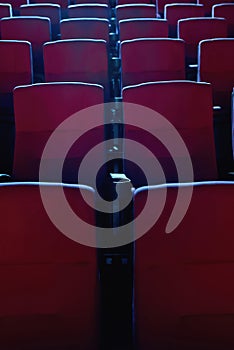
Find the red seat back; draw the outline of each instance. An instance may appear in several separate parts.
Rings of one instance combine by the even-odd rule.
[[[58,39],[58,34],[60,33],[60,29],[61,11],[60,5],[56,4],[51,4],[47,3],[49,4],[32,4],[22,5],[20,8],[20,15],[23,16],[37,16],[46,17],[50,18],[51,24],[52,35],[52,39],[54,40]]]
[[[120,5],[116,6],[116,17],[118,21],[125,19],[133,18],[156,18],[157,16],[156,9],[155,5],[151,4],[126,4],[124,5]]]
[[[137,38],[151,38],[168,37],[168,25],[166,20],[159,19],[153,18],[140,18],[138,19],[127,19],[119,21],[119,27],[120,41],[129,40]]]
[[[69,204],[76,215],[89,223],[85,226],[76,224],[77,232],[81,235],[89,235],[95,239],[95,232],[94,211],[85,203],[81,193],[85,194],[91,203],[94,203],[94,192],[90,187],[82,186],[68,186],[45,185],[19,184],[0,185],[0,209],[2,217],[0,228],[2,234],[1,241],[0,273],[2,284],[0,295],[1,322],[0,339],[1,346],[6,349],[16,349],[19,345],[23,348],[57,348],[77,346],[82,349],[93,349],[97,347],[98,339],[98,290],[96,252],[95,248],[85,246],[70,239],[57,228],[51,221],[42,202],[40,192],[43,188],[44,195],[50,198],[53,209],[62,210],[62,206],[58,204],[58,192],[63,190]],[[62,222],[66,222],[65,215]]]
[[[212,90],[210,84],[185,81],[171,81],[167,82],[160,82],[148,83],[127,87],[123,89],[123,101],[133,104],[136,107],[131,106],[124,109],[125,139],[132,139],[143,145],[153,153],[147,154],[144,148],[137,151],[134,146],[126,144],[125,149],[125,158],[131,160],[137,159],[142,160],[143,166],[142,171],[149,169],[147,179],[149,184],[161,183],[158,170],[154,168],[154,161],[155,157],[160,163],[166,178],[167,182],[184,182],[193,181],[193,177],[196,181],[217,179],[216,158],[214,142],[212,102]],[[126,174],[132,181],[135,186],[146,185],[146,183],[142,176],[136,171],[132,165],[126,162],[125,169]],[[193,176],[188,172],[187,163],[191,159],[193,170]],[[174,133],[176,129],[186,146],[179,146],[181,141]],[[166,125],[166,122],[170,122],[172,126]],[[188,156],[184,147],[186,147],[189,154]],[[159,118],[166,118],[164,122]]]
[[[232,278],[234,272],[233,259],[233,250],[234,240],[232,227],[234,199],[234,183],[225,183],[195,184],[189,208],[183,219],[173,232],[167,234],[165,230],[175,204],[176,196],[180,190],[182,196],[186,196],[191,187],[180,185],[166,188],[166,204],[159,220],[143,237],[136,241],[135,263],[135,302],[136,330],[138,349],[172,348],[179,349],[217,349],[221,348],[232,349],[234,342],[234,338],[232,330],[234,326],[234,308],[233,297],[234,289]],[[149,195],[153,204],[150,209],[149,218],[154,215],[163,190],[153,186],[149,188],[139,189],[135,192],[135,214],[139,214],[143,204]],[[136,234],[141,227],[136,224]],[[182,207],[183,203],[177,205]]]
[[[70,116],[91,106],[103,103],[103,89],[101,86],[81,83],[49,83],[47,84],[38,84],[19,87],[14,90],[14,103],[16,126],[16,137],[14,159],[13,178],[22,181],[38,181],[39,175],[39,169],[43,151],[51,135],[61,123],[65,122]],[[52,154],[48,152],[44,157],[44,164],[48,164],[48,169],[52,167],[48,175],[43,173],[42,181],[48,181],[61,182],[60,175],[58,169],[65,145],[69,139],[75,138],[76,142],[71,142],[70,149],[65,157],[63,168],[63,181],[70,183],[77,183],[79,166],[87,152],[98,143],[103,141],[104,132],[102,127],[89,130],[89,120],[79,122],[79,115],[77,115],[73,121],[61,131],[56,134],[60,137],[55,148],[51,150]],[[92,172],[87,168],[83,179],[81,176],[79,182],[87,184],[92,184]],[[101,106],[98,111],[96,119],[100,126],[103,124],[103,107]],[[100,163],[103,156],[101,152],[100,157]],[[79,137],[80,132],[82,136]]]
[[[71,40],[63,40],[55,42],[46,43],[44,46],[44,54],[45,76],[46,82],[59,81],[74,81],[92,83],[100,84],[104,86],[105,90],[105,95],[107,96],[109,92],[108,69],[108,59],[106,42],[103,40],[81,39],[79,40],[73,39]]]
[[[198,81],[206,81],[212,84],[213,92],[213,101],[215,105],[219,105],[225,109],[230,113],[231,99],[231,95],[234,84],[234,69],[233,65],[234,55],[234,39],[229,38],[227,39],[217,39],[207,40],[201,41],[199,45],[198,60]]]
[[[232,3],[226,3],[221,4],[217,4],[212,7],[212,16],[215,17],[221,17],[226,19],[227,20],[228,28],[228,36],[230,37],[234,37],[234,4]]]
[[[142,83],[149,81],[185,79],[185,62],[184,41],[177,39],[169,39],[165,38],[155,39],[147,39],[136,39],[122,42],[121,46],[122,68],[122,85],[124,86]]]
[[[210,18],[202,17],[200,18],[182,19],[178,21],[178,37],[185,41],[185,48],[186,60],[188,64],[193,63],[197,63],[198,47],[199,42],[202,40],[216,38],[223,38],[227,37],[227,23],[225,19],[219,18]]]
[[[165,5],[164,10],[164,17],[167,19],[169,27],[169,33],[171,37],[177,37],[177,24],[178,20],[186,18],[200,17],[204,17],[205,13],[203,5],[194,4],[190,3],[185,4],[181,3],[177,3],[175,4],[169,4]]]
[[[72,19],[68,19],[61,21],[61,40],[68,39],[102,39],[108,42],[109,40],[109,22],[107,19],[83,18],[76,18]]]
[[[88,4],[80,4],[72,5],[68,6],[68,17],[73,18],[101,18],[108,19],[109,15],[109,12],[108,5],[104,4],[100,4],[90,3]]]

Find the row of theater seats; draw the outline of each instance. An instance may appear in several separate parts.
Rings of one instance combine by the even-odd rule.
[[[113,97],[115,91],[110,83],[114,81],[120,97],[121,87],[147,82],[167,80],[182,80],[186,78],[185,59],[185,43],[179,39],[146,39],[142,38],[125,41],[121,43],[121,76],[113,77],[110,82],[109,73],[107,46],[104,40],[78,39],[57,41],[44,44],[44,60],[34,59],[34,68],[38,73],[43,71],[43,62],[45,69],[45,78],[46,82],[74,81],[101,84],[104,88],[105,103],[116,97]],[[233,59],[234,53],[234,39],[229,38],[225,39],[202,40],[199,45],[198,68],[198,81],[211,83],[213,104],[222,107],[221,111],[226,119],[227,134],[219,143],[228,141],[229,145],[225,151],[220,151],[218,146],[217,152],[222,152],[221,158],[230,158],[231,150],[230,112],[231,104],[231,93],[234,81]],[[1,116],[2,124],[9,124],[16,115],[17,111],[13,111],[13,88],[18,85],[34,83],[31,55],[31,43],[20,41],[0,40],[1,62],[0,68],[2,72],[0,101],[1,105]],[[9,153],[9,147],[5,146],[6,152]],[[8,158],[4,152],[2,158]],[[144,61],[145,54],[149,58]],[[1,141],[5,143],[4,135]],[[38,49],[35,43],[34,50]],[[15,60],[21,63],[16,65]],[[144,97],[142,102],[144,106]],[[218,125],[221,119],[219,117]],[[2,171],[6,172],[3,167]]]
[[[67,10],[67,18],[99,18],[111,20],[116,19],[110,16],[114,14],[117,20],[117,27],[119,21],[137,18],[149,18],[156,19],[157,17],[155,7],[154,5],[144,4],[132,4],[116,6],[116,9],[111,11],[107,4],[81,4],[77,5],[70,5]],[[176,29],[177,21],[184,18],[201,17],[205,17],[205,8],[203,4],[183,3],[178,3],[174,4],[166,4],[164,11],[164,18],[166,21],[164,25],[165,27],[163,33],[164,37],[168,35],[166,23],[169,25],[169,36],[176,37],[177,33]],[[59,29],[59,23],[61,19],[61,7],[57,4],[38,4],[31,4],[21,5],[19,12],[20,16],[42,16],[49,17],[51,21],[53,38],[57,38],[60,32]],[[227,19],[228,29],[228,34],[231,38],[233,34],[233,3],[225,3],[221,4],[217,4],[212,6],[212,17],[218,17]],[[1,4],[0,9],[0,18],[12,16],[12,8],[10,4]],[[155,29],[154,36],[157,36],[157,26]],[[179,29],[178,31],[178,37],[180,37]],[[158,36],[161,36],[160,31]]]
[[[164,16],[164,11],[165,5],[175,2],[172,0],[158,0],[154,1],[148,0],[133,0],[130,2],[126,0],[122,0],[112,1],[108,2],[107,0],[89,0],[91,1],[83,0],[71,0],[73,1],[65,0],[55,0],[49,2],[59,4],[62,8],[66,8],[72,4],[84,4],[89,3],[94,4],[99,3],[107,5],[111,8],[115,8],[116,5],[125,5],[131,3],[136,4],[140,3],[141,4],[154,5],[156,8],[156,13],[162,17]],[[220,4],[220,0],[198,0],[196,1],[187,1],[185,2],[204,5],[205,11],[205,15],[207,16],[211,15],[212,10],[212,6],[216,4]],[[14,9],[14,13],[18,14],[21,5],[37,3],[44,3],[44,1],[42,0],[33,1],[35,0],[28,1],[24,0],[11,0],[6,3],[10,3]],[[231,1],[226,0],[221,3],[231,3]],[[184,3],[184,0],[180,0],[176,3]]]
[[[207,45],[223,45],[216,51],[212,48],[207,69],[223,55],[225,45],[232,47],[225,57],[230,63],[221,64],[198,82],[185,80],[185,43],[180,39],[137,39],[121,41],[120,55],[107,45],[107,38],[85,39],[50,42],[44,45],[45,83],[33,84],[32,53],[35,59],[35,45],[27,42],[4,40],[0,41],[1,46],[26,48],[25,57],[14,51],[10,56],[0,55],[5,58],[4,64],[15,68],[4,72],[1,117],[2,142],[9,141],[8,156],[15,139],[11,183],[0,184],[0,198],[2,244],[0,248],[1,270],[0,344],[4,350],[73,349],[89,350],[172,349],[233,349],[233,338],[232,257],[233,243],[231,227],[234,182],[201,182],[182,184],[191,181],[217,180],[220,176],[220,164],[225,163],[225,172],[230,169],[226,164],[232,157],[230,106],[233,75],[233,39],[215,39],[202,41],[199,52]],[[130,208],[114,215],[105,215],[94,209],[98,194],[92,181],[97,171],[97,187],[110,201],[117,190],[119,203],[128,192],[132,201]],[[110,249],[99,234],[98,226],[114,228],[109,232],[114,242],[124,224],[130,223],[133,218],[134,226],[124,232],[124,239],[129,234],[136,243]],[[185,199],[193,188],[193,193],[188,211],[183,220],[173,233],[167,234],[167,222],[176,203],[179,217],[183,214]],[[66,216],[59,194],[61,188],[75,216],[75,229],[69,239],[66,224],[70,228],[74,218]],[[77,183],[78,168],[86,154],[97,145],[109,139],[110,143],[98,149],[90,158]],[[170,126],[178,131],[185,143],[192,161],[194,176],[186,172],[187,152],[171,132]],[[125,172],[137,189],[132,189],[128,180],[113,184],[109,179],[109,171],[116,173],[121,170]],[[160,220],[151,227],[147,226],[157,214],[157,209],[162,206],[159,200],[165,197],[167,189],[167,201]],[[213,124],[213,101],[229,110],[217,116],[218,123]],[[56,145],[45,153],[45,146],[50,136],[57,128]],[[152,167],[156,156],[162,165],[165,178],[162,182],[161,169]],[[121,161],[109,165],[108,161],[115,151]],[[58,215],[54,226],[48,215],[48,208]],[[128,138],[149,149],[151,153],[128,143]],[[223,119],[228,120],[228,133],[219,126]],[[117,45],[121,29],[116,31],[113,37]],[[32,68],[20,71],[21,61]],[[218,144],[228,139],[226,151]],[[159,127],[162,115],[168,127]],[[116,8],[109,6],[111,15],[116,16]],[[115,84],[122,74],[119,89],[115,90]],[[42,203],[42,194],[49,202],[49,207]],[[150,230],[142,237],[144,223]],[[108,21],[97,21],[107,28]],[[15,119],[15,138],[11,131]],[[155,18],[152,23],[166,23]],[[61,172],[61,162],[66,155],[66,159]],[[88,240],[90,247],[80,244]],[[200,58],[198,74],[202,73]],[[103,106],[107,101],[113,101],[109,106]],[[69,147],[78,135],[83,135]],[[164,181],[177,183],[161,185]],[[116,136],[120,137],[117,146],[115,142]],[[89,198],[88,205],[83,200]]]
[[[13,177],[17,180],[38,180],[38,173],[41,156],[47,140],[53,131],[70,116],[89,106],[98,104],[102,106],[97,111],[96,123],[101,127],[94,129],[92,137],[87,134],[81,142],[76,144],[75,148],[70,150],[68,168],[64,173],[64,182],[77,182],[76,171],[83,157],[95,144],[104,141],[106,133],[104,123],[117,123],[113,116],[112,109],[118,107],[118,103],[108,106],[104,112],[102,105],[105,101],[103,88],[99,85],[80,83],[57,83],[36,84],[18,87],[14,88],[14,111],[16,127],[16,141],[14,149],[14,156]],[[140,105],[159,113],[174,126],[183,138],[188,149],[193,163],[195,181],[217,179],[217,172],[216,159],[225,158],[227,154],[216,156],[215,139],[213,127],[212,91],[211,84],[179,80],[175,81],[147,83],[132,86],[128,86],[123,89],[123,102],[134,104],[137,108],[124,109],[120,116],[120,121],[124,126],[124,137],[136,140],[147,147],[164,164],[166,177],[169,182],[177,181],[176,170],[170,162],[171,156],[161,147],[159,142],[139,128],[145,126],[143,120],[137,121],[137,109]],[[147,184],[145,178],[125,163],[125,171],[135,186]],[[78,114],[76,129],[85,132],[93,119],[79,122]],[[157,132],[157,114],[152,119],[146,120],[145,125],[149,124],[149,130]],[[134,159],[134,150],[126,146],[124,152],[125,159]],[[146,157],[143,150],[142,154],[138,153],[138,159],[150,165],[152,155]],[[90,184],[90,169],[87,169],[81,183]],[[147,181],[153,184],[157,181],[157,174],[152,171]],[[55,155],[51,156],[50,162],[59,160],[59,148]],[[173,156],[175,161],[187,156],[178,153]],[[51,173],[51,178],[41,180],[56,181],[55,174]],[[72,135],[74,124],[66,130]],[[182,182],[188,181],[185,175]],[[100,155],[100,159],[105,159],[104,155]],[[30,143],[30,148],[26,147]]]

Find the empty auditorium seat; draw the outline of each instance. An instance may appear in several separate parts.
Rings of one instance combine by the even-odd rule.
[[[185,58],[184,44],[183,40],[163,38],[159,39],[148,39],[144,38],[142,39],[138,39],[123,41],[121,44],[122,72],[122,86],[124,86],[141,83],[149,81],[163,80],[184,79],[185,77],[185,63],[184,56]]]
[[[193,181],[193,177],[196,181],[207,180],[213,180],[217,179],[217,173],[213,126],[212,99],[212,89],[210,84],[187,81],[165,81],[161,82],[151,82],[123,88],[123,102],[127,102],[131,104],[124,106],[125,139],[132,139],[149,149],[152,153],[150,154],[143,149],[137,148],[136,154],[136,147],[126,143],[124,158],[131,160],[137,159],[142,165],[142,170],[148,170],[147,180],[150,185],[163,182],[162,178],[158,169],[154,167],[154,161],[155,157],[160,162],[167,182],[184,182]],[[147,185],[146,181],[139,170],[129,162],[125,161],[125,172],[128,178],[130,178],[134,186]],[[193,170],[192,179],[188,162],[191,159]],[[180,136],[185,144],[185,147],[181,142]],[[179,137],[174,132],[179,132]]]
[[[0,209],[2,218],[0,223],[1,241],[0,277],[1,281],[0,302],[1,316],[0,343],[2,348],[10,350],[23,349],[73,349],[78,348],[84,350],[97,349],[99,341],[98,312],[99,297],[98,274],[95,248],[85,246],[69,238],[65,234],[72,234],[68,219],[62,211],[64,228],[63,234],[60,227],[51,222],[41,198],[41,193],[47,196],[53,209],[61,211],[63,206],[58,204],[58,192],[64,191],[68,205],[70,205],[74,216],[81,219],[76,221],[76,231],[80,238],[87,235],[95,247],[95,228],[94,210],[85,203],[82,195],[89,199],[90,203],[94,203],[94,190],[90,187],[79,185],[75,186],[48,184],[12,183],[10,184],[0,185]]]
[[[212,7],[212,16],[215,17],[221,17],[226,19],[227,20],[228,28],[228,36],[230,37],[234,37],[234,4],[232,3],[222,3],[218,4],[217,4]]]
[[[22,5],[20,8],[20,15],[23,16],[37,16],[46,17],[50,18],[51,24],[52,38],[53,40],[57,40],[60,33],[60,29],[61,11],[60,5],[47,3],[48,4],[42,4],[38,3],[40,4],[32,4]]]
[[[164,18],[164,9],[165,5],[173,3],[173,4],[176,3],[176,4],[179,3],[196,3],[196,1],[194,0],[195,1],[190,0],[190,1],[181,0],[177,1],[173,0],[156,0],[157,13],[162,17],[160,18]]]
[[[0,114],[4,119],[8,120],[8,117],[13,117],[13,89],[18,85],[26,84],[30,84],[33,82],[32,65],[32,55],[31,44],[25,41],[7,40],[1,40],[0,43]]]
[[[70,4],[70,0],[50,0],[49,3],[51,4],[55,4],[60,5],[61,9],[61,17],[63,18],[67,18],[67,8]],[[43,3],[41,4],[48,3],[48,2],[44,0],[28,0],[29,2],[27,3],[32,4],[38,4]]]
[[[234,70],[233,66],[234,54],[234,39],[228,38],[226,39],[214,39],[201,41],[199,45],[198,54],[198,81],[206,81],[211,83],[213,91],[213,102],[214,106],[218,106],[222,108],[216,111],[215,116],[216,137],[219,144],[217,149],[220,149],[218,157],[220,160],[220,166],[223,170],[224,173],[233,169],[233,164],[231,134],[231,95],[234,84]]]
[[[185,42],[186,60],[187,64],[196,64],[197,62],[198,43],[202,40],[216,38],[227,38],[227,21],[222,18],[213,18],[199,17],[201,18],[182,19],[178,21],[178,37],[184,40]]]
[[[86,4],[80,4],[72,5],[68,6],[68,17],[71,18],[101,18],[108,19],[109,17],[109,10],[108,5],[104,4],[88,3],[84,3]]]
[[[199,43],[198,60],[198,81],[205,81],[211,83],[213,90],[213,99],[214,105],[219,105],[224,109],[230,112],[231,97],[232,89],[234,85],[234,68],[233,64],[234,56],[234,39],[229,38],[223,39],[216,39],[204,40]]]
[[[58,81],[77,81],[100,84],[104,86],[106,99],[109,95],[108,68],[108,62],[106,41],[102,40],[82,39],[79,40],[75,39],[63,40],[44,44],[44,54],[45,78],[47,82]]]
[[[166,20],[153,18],[139,18],[135,19],[127,19],[119,21],[119,31],[120,41],[129,40],[137,38],[153,38],[168,37],[168,24]]]
[[[44,81],[43,53],[43,44],[46,42],[51,40],[51,26],[49,18],[32,16],[18,17],[5,18],[1,19],[0,23],[1,29],[1,35],[2,39],[7,40],[26,40],[32,43],[32,47],[33,59],[34,77],[35,81]]]
[[[0,43],[0,173],[11,173],[12,169],[14,141],[14,123],[13,96],[13,90],[15,86],[25,84],[30,84],[33,82],[32,65],[32,58],[31,43],[24,41],[8,41],[1,40]]]
[[[61,40],[68,39],[102,39],[108,42],[109,40],[109,22],[107,19],[93,18],[76,18],[72,19],[66,19],[61,21]]]
[[[13,15],[16,16],[20,15],[19,14],[20,6],[24,4],[27,4],[27,0],[6,0],[4,1],[5,0],[1,1],[1,4],[5,4],[3,5],[10,4],[11,6],[13,11]]]
[[[177,37],[177,24],[178,20],[185,18],[199,17],[203,17],[205,14],[203,5],[188,3],[187,4],[183,3],[177,3],[173,4],[169,4],[165,5],[164,10],[164,18],[167,19],[169,28],[169,36],[172,37]]]
[[[44,148],[50,136],[60,124],[76,113],[90,106],[103,103],[103,88],[98,85],[79,83],[46,83],[17,87],[14,91],[14,102],[16,126],[16,137],[14,157],[13,178],[22,181],[38,181],[39,171],[39,166]],[[71,142],[71,148],[67,155],[64,165],[63,172],[63,178],[64,182],[73,183],[77,183],[79,166],[86,153],[99,142],[103,142],[104,132],[102,127],[94,129],[90,131],[88,118],[89,114],[87,114],[87,120],[79,124],[79,114],[76,119],[66,126],[65,130],[58,132],[61,138],[53,154],[45,156],[45,162],[48,162],[48,166],[53,168],[50,173],[45,175],[41,180],[59,182],[60,175],[56,169],[63,156],[65,146],[69,140],[75,137],[76,142]],[[90,184],[90,178],[92,171],[86,168],[85,178],[80,178],[80,182],[86,184]],[[100,107],[96,116],[98,122],[102,126],[104,119],[102,107]],[[103,154],[100,154],[100,163],[103,156]],[[78,140],[80,134],[83,136]]]
[[[136,241],[135,252],[135,313],[137,350],[146,349],[150,350],[161,349],[207,349],[232,349],[234,345],[234,336],[232,331],[234,326],[234,303],[233,298],[234,288],[232,277],[234,272],[233,257],[234,238],[232,229],[234,198],[234,182],[206,182],[187,185],[177,184],[179,185],[161,187],[155,186],[140,188],[135,191],[135,215],[141,215],[143,204],[150,199],[152,204],[139,223],[135,220],[135,235],[142,234],[142,225],[156,216],[156,212],[164,193],[166,197],[166,203],[160,218],[145,235]],[[187,211],[178,226],[171,232],[166,231],[169,219],[175,223],[184,208],[184,203],[182,198],[186,198],[192,190],[192,197]],[[180,203],[174,204],[177,196],[180,192]],[[177,210],[172,219],[172,209],[176,210],[177,205]]]
[[[212,6],[216,5],[215,4],[225,3],[229,3],[232,1],[228,0],[221,0],[223,1],[217,0],[197,0],[198,5],[199,4],[203,4],[205,9],[205,15],[207,16],[211,16],[212,12]]]
[[[125,19],[144,18],[155,18],[157,17],[156,6],[152,4],[127,4],[125,5],[120,5],[116,6],[116,17],[118,21]]]
[[[12,15],[12,8],[11,4],[7,3],[0,3],[0,19],[4,17],[11,17]]]

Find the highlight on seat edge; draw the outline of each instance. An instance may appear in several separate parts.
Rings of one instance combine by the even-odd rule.
[[[234,350],[234,231],[233,227],[234,183],[234,2],[214,0],[185,1],[157,0],[10,0],[0,4],[0,299],[0,350]]]

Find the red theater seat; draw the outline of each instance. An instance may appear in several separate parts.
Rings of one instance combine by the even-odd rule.
[[[60,7],[65,9],[65,7],[66,9],[69,4],[70,6],[70,0],[51,0],[49,3],[52,4],[56,4],[60,5]],[[30,0],[29,3],[30,4],[39,4],[43,3],[41,4],[47,3],[45,0]]]
[[[5,40],[1,40],[0,43],[0,115],[7,118],[13,115],[13,89],[18,85],[26,84],[30,84],[33,82],[32,67],[32,54],[31,45],[28,41]]]
[[[124,86],[142,83],[144,82],[162,80],[166,80],[185,79],[184,41],[177,39],[170,39],[166,38],[154,39],[148,39],[144,38],[142,39],[137,39],[125,41],[121,43],[122,71],[122,85]]]
[[[135,4],[130,4],[120,5],[116,6],[116,17],[118,21],[125,19],[144,18],[155,18],[157,17],[156,6],[152,4],[137,4],[133,3]]]
[[[58,39],[58,35],[60,34],[60,30],[61,10],[60,5],[47,3],[48,4],[32,4],[22,5],[20,8],[20,15],[23,16],[37,16],[46,17],[50,18],[51,24],[52,35],[52,39],[54,40]]]
[[[186,18],[199,17],[203,17],[205,14],[203,5],[194,4],[190,3],[184,4],[186,3],[177,3],[173,4],[169,4],[165,5],[164,10],[164,18],[166,18],[168,22],[169,28],[169,36],[172,37],[177,37],[177,24],[178,20]]]
[[[7,41],[1,40],[0,43],[0,172],[7,173],[11,173],[13,159],[14,137],[14,121],[13,98],[13,90],[15,86],[25,84],[30,84],[33,82],[32,65],[32,56],[31,43],[24,41]]]
[[[171,4],[177,3],[175,4],[182,3],[196,3],[196,1],[194,0],[195,1],[190,0],[190,1],[181,0],[177,1],[173,0],[156,0],[157,13],[163,18],[164,14],[164,11],[165,5],[169,4],[173,3]]]
[[[13,15],[16,16],[20,15],[19,14],[20,6],[24,4],[27,4],[27,0],[11,0],[7,1],[7,0],[4,1],[5,0],[1,1],[1,4],[6,5],[6,4],[8,5],[10,4],[13,11]]]
[[[12,8],[11,4],[7,3],[0,3],[0,18],[7,17],[12,17]]]
[[[234,273],[233,256],[234,238],[232,229],[234,198],[234,182],[228,183],[215,183],[199,183],[186,186],[180,184],[166,187],[166,203],[164,209],[157,223],[141,238],[136,241],[135,262],[135,309],[137,350],[146,349],[150,350],[161,349],[189,349],[216,350],[220,349],[231,350],[234,345],[234,302],[233,298],[234,286],[232,277]],[[137,216],[142,209],[142,204],[150,197],[153,204],[146,215],[144,220],[150,219],[154,216],[164,189],[153,186],[135,190],[135,212]],[[176,214],[180,216],[179,207],[183,208],[183,202],[175,204],[176,197],[179,192],[183,199],[193,189],[192,198],[188,210],[180,224],[170,233],[165,232],[166,227],[174,206],[178,205]],[[142,227],[135,222],[135,233],[139,234]]]
[[[59,125],[65,121],[74,114],[79,112],[93,105],[100,104],[96,117],[97,122],[102,125],[104,120],[103,111],[103,89],[101,86],[81,83],[46,83],[17,87],[14,91],[14,103],[16,126],[16,135],[13,172],[13,179],[17,179],[17,181],[38,181],[39,175],[39,168],[43,151],[51,135]],[[46,181],[61,182],[60,175],[58,168],[62,158],[64,157],[64,164],[62,176],[63,182],[73,183],[77,183],[78,179],[78,172],[81,161],[88,151],[98,143],[103,141],[104,135],[103,127],[95,128],[89,126],[89,114],[87,114],[87,118],[79,119],[79,113],[76,118],[61,131],[58,131],[58,140],[55,148],[50,148],[52,153],[47,154],[44,158],[44,164],[48,164],[48,172],[41,180]],[[85,170],[85,175],[79,178],[79,183],[92,184],[92,170],[87,166]],[[71,139],[70,149],[67,155],[63,156],[64,148],[67,143]],[[104,153],[100,153],[100,163]],[[75,136],[76,142],[72,141]],[[82,119],[82,123],[78,121]]]
[[[109,22],[107,19],[93,18],[76,18],[72,19],[66,19],[61,21],[61,40],[68,39],[102,39],[108,42],[109,40]]]
[[[101,18],[108,19],[109,17],[109,10],[108,5],[104,4],[88,3],[82,4],[84,3],[80,4],[72,5],[68,6],[68,17],[71,18]]]
[[[214,105],[219,105],[230,113],[231,97],[232,89],[234,85],[234,68],[233,64],[234,58],[234,39],[229,38],[225,39],[214,39],[201,41],[199,45],[198,60],[198,81],[205,81],[211,83],[213,90],[213,99]]]
[[[228,28],[228,36],[230,37],[234,37],[234,3],[223,3],[221,4],[217,4],[212,7],[212,16],[215,17],[221,17],[226,19],[227,20]]]
[[[44,54],[45,78],[47,82],[58,81],[76,81],[99,84],[103,85],[105,89],[105,96],[108,96],[109,92],[108,71],[108,65],[107,46],[106,41],[102,40],[82,39],[74,39],[70,40],[63,40],[44,44]]]
[[[211,16],[212,10],[212,6],[216,5],[215,4],[225,3],[229,3],[232,1],[228,0],[221,0],[223,1],[219,0],[197,0],[198,5],[199,4],[203,4],[205,9],[205,15],[207,16]]]
[[[26,40],[32,43],[34,75],[35,81],[44,81],[44,77],[43,73],[44,69],[43,64],[43,44],[46,42],[51,40],[51,26],[49,18],[33,16],[29,17],[14,17],[1,19],[0,23],[1,29],[1,35],[2,39],[7,40]]]
[[[135,19],[127,19],[119,21],[119,29],[120,41],[129,40],[139,38],[153,38],[168,37],[168,24],[166,20],[153,18],[139,18]]]
[[[178,37],[185,41],[185,48],[186,60],[187,64],[197,64],[198,45],[201,40],[216,38],[227,38],[227,21],[222,18],[210,18],[202,17],[200,18],[182,19],[178,21]]]
[[[12,350],[25,349],[71,349],[92,350],[98,348],[98,300],[99,296],[96,255],[96,249],[85,246],[70,239],[61,232],[51,221],[41,200],[40,191],[50,198],[53,209],[60,210],[62,206],[58,204],[58,191],[61,190],[61,185],[43,185],[24,183],[13,183],[5,185],[0,184],[0,208],[1,214],[0,229],[1,233],[0,274],[1,281],[0,302],[0,345],[2,349]],[[88,225],[83,225],[77,219],[76,230],[81,237],[90,236],[90,242],[95,243],[95,232],[94,211],[85,203],[81,193],[89,198],[90,203],[94,203],[94,190],[89,187],[80,185],[74,186],[64,185],[63,189],[69,204],[76,215],[86,221]],[[65,224],[64,232],[69,232],[68,228]],[[65,216],[63,222],[67,222]]]
[[[134,145],[125,144],[125,159],[142,161],[144,170],[148,169],[147,179],[149,184],[164,182],[160,177],[159,171],[153,167],[155,157],[161,164],[167,182],[186,182],[193,181],[193,177],[196,181],[212,179],[217,179],[216,158],[214,142],[212,102],[212,90],[210,84],[187,81],[165,81],[140,84],[135,86],[130,86],[123,89],[123,102],[128,102],[135,105],[124,107],[125,139],[132,139],[149,149],[152,153],[146,153],[145,149],[138,149],[137,153]],[[134,186],[145,185],[147,184],[143,177],[131,163],[125,161],[125,172],[128,178],[130,178]],[[192,180],[187,165],[188,159],[191,159],[193,169]],[[175,129],[177,131],[184,142],[185,146],[181,145],[181,140],[174,133]],[[161,118],[167,119],[163,122]],[[166,122],[170,122],[169,126]]]

